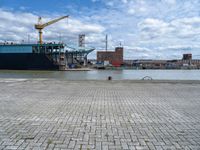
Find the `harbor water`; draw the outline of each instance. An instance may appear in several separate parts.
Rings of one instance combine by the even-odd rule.
[[[56,79],[77,80],[105,80],[110,76],[111,76],[113,80],[142,80],[146,75],[154,80],[200,80],[200,70],[102,70],[82,71],[26,71],[6,70],[0,70],[0,78],[49,78]]]

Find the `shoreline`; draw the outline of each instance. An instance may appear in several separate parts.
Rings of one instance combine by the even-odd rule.
[[[156,83],[154,84],[159,83],[164,83],[168,84],[166,83],[173,84],[200,84],[200,80],[138,80],[140,79],[136,80],[131,80],[127,79],[123,80],[110,80],[110,81],[106,79],[104,80],[100,79],[98,80],[94,79],[90,80],[92,79],[84,80],[86,79],[80,80],[74,80],[55,78],[0,78],[0,82],[12,82],[12,81],[14,82],[19,81],[17,82],[34,81],[55,81],[72,82],[89,82],[106,83]]]

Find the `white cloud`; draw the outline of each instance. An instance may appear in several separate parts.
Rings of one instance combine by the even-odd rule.
[[[154,19],[150,18],[146,19],[138,24],[138,26],[141,32],[142,38],[150,39],[155,38],[161,38],[161,39],[166,37],[177,38],[175,37],[183,38],[187,38],[190,42],[190,38],[194,38],[194,36],[199,36],[200,34],[200,17],[195,17],[193,18],[185,18],[173,20],[170,22],[166,22],[162,20]]]
[[[14,12],[6,10],[0,9],[0,21],[1,19],[0,28],[1,41],[11,41],[20,42],[23,40],[27,41],[28,34],[29,36],[30,34],[33,43],[37,41],[38,34],[38,31],[34,29],[34,24],[37,23],[38,16],[34,14],[30,13],[18,12]],[[78,36],[79,34],[83,33],[87,35],[88,36],[95,36],[96,34],[100,34],[104,31],[104,27],[100,25],[83,22],[79,20],[74,18],[70,18],[68,21],[64,20],[59,22],[44,29],[44,40],[49,41],[49,40],[53,40],[57,41],[61,33],[62,35],[63,40],[67,43],[69,39],[67,38],[71,38],[75,40],[71,43],[73,43],[77,42]],[[45,22],[48,20],[54,19],[56,17],[52,17],[48,16],[44,18],[43,22]]]

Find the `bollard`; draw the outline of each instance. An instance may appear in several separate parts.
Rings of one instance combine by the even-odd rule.
[[[112,78],[111,76],[108,76],[108,79],[109,81],[113,79]]]

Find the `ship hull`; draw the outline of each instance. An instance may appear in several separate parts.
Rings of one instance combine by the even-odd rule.
[[[59,66],[54,64],[53,62],[49,60],[47,56],[45,54],[29,53],[0,53],[0,69],[17,70],[58,70],[59,68]]]

